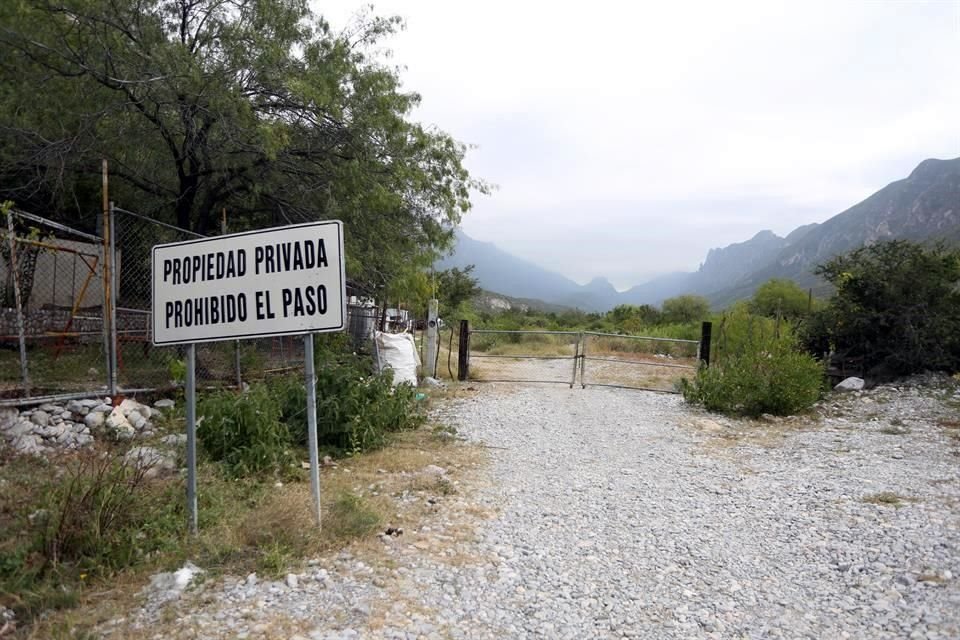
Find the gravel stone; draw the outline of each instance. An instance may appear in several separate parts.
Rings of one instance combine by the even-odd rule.
[[[183,623],[201,631],[195,637],[256,637],[260,626],[285,617],[307,638],[877,638],[960,638],[960,529],[960,486],[956,479],[960,443],[944,424],[956,419],[957,385],[933,379],[829,395],[810,417],[752,421],[709,416],[686,405],[679,396],[616,389],[483,385],[475,395],[442,404],[434,418],[469,440],[490,446],[491,465],[472,489],[441,499],[431,520],[401,537],[380,536],[388,562],[372,567],[345,550],[320,560],[290,588],[282,583],[227,576],[208,585],[182,614]],[[476,534],[445,547],[446,530],[469,525]],[[147,630],[158,619],[145,610],[137,623]],[[890,433],[891,422],[906,426],[908,433]]]

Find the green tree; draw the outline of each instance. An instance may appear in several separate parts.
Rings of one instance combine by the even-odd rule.
[[[833,351],[846,357],[863,358],[864,367],[870,375],[881,377],[908,374],[925,370],[960,371],[960,251],[940,245],[927,248],[907,241],[892,241],[858,249],[819,266],[816,271],[835,287],[835,292],[825,308],[812,318],[806,333],[807,346],[814,353]]]
[[[791,319],[802,318],[810,312],[811,302],[809,294],[803,290],[792,280],[774,278],[761,285],[754,294],[750,302],[750,312],[769,317],[781,317]]]
[[[100,157],[110,160],[111,194],[122,206],[203,233],[214,230],[218,211],[228,209],[234,229],[339,217],[345,224],[348,275],[375,294],[389,286],[393,273],[413,256],[435,253],[450,241],[452,227],[469,207],[470,190],[486,186],[471,179],[462,164],[465,147],[443,132],[421,126],[408,118],[420,96],[402,90],[397,72],[377,58],[383,41],[401,27],[398,19],[363,15],[343,34],[334,34],[324,20],[310,13],[307,0],[24,0],[0,3],[0,180],[0,195],[73,222],[98,210]]]
[[[658,324],[661,319],[661,314],[659,310],[649,304],[637,305],[623,304],[615,307],[607,313],[607,317],[615,326],[618,329],[629,332],[635,332],[643,327]]]
[[[701,296],[686,294],[664,300],[662,307],[663,322],[670,323],[689,323],[704,320],[709,315],[710,305],[707,299]]]
[[[468,265],[463,270],[455,267],[437,272],[434,276],[436,284],[436,293],[440,306],[440,315],[444,316],[481,293],[478,280],[472,276],[474,265]]]

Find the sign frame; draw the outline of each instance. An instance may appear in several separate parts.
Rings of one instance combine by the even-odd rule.
[[[347,325],[347,311],[345,261],[343,223],[339,220],[325,220],[280,226],[176,242],[153,245],[151,252],[151,316],[150,325],[151,341],[154,346],[167,346],[249,339],[316,333],[336,332],[344,330]],[[333,226],[336,230],[338,258],[336,265],[339,282],[340,306],[339,305],[340,323],[336,327],[283,329],[275,331],[261,331],[248,333],[210,336],[200,338],[168,340],[158,341],[156,328],[161,314],[157,314],[156,282],[157,256],[158,250],[214,242],[221,242],[227,239],[263,235],[274,232],[296,229],[302,229]],[[278,273],[277,277],[284,278],[284,273]]]

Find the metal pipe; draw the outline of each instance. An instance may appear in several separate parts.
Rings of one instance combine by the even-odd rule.
[[[104,388],[97,391],[88,391],[72,393],[56,394],[41,396],[34,396],[29,398],[9,399],[0,400],[0,407],[8,407],[29,406],[70,400],[74,399],[95,398],[101,398],[107,395],[107,390]],[[157,388],[135,388],[131,389],[120,389],[124,394],[149,393],[157,390]]]
[[[321,526],[321,512],[319,466],[316,406],[316,377],[314,359],[314,341],[312,333],[307,333],[304,337],[304,353],[307,421],[308,432],[307,436],[309,453],[311,486],[316,520],[319,529]]]
[[[472,329],[469,332],[476,334],[538,334],[561,335],[579,335],[580,332],[572,331],[560,331],[538,330],[494,330]],[[604,334],[596,334],[600,336]]]
[[[528,359],[551,360],[566,360],[571,358],[571,356],[545,356],[523,355],[482,355],[472,354],[470,358],[489,358],[512,359]]]
[[[187,466],[187,481],[188,527],[191,534],[195,536],[198,534],[197,474],[196,437],[196,387],[195,364],[196,347],[194,343],[190,343],[187,347],[186,356],[186,386],[185,390],[186,410],[187,444],[186,460]]]
[[[632,360],[612,358],[594,357],[588,357],[589,360],[597,361],[614,362],[624,364],[628,364],[648,366],[668,367],[673,368],[680,368],[696,370],[697,366],[665,363],[646,361]]]
[[[39,216],[17,209],[13,209],[17,216],[27,220],[30,220],[57,230],[63,231],[77,237],[83,238],[99,245],[103,241],[100,237],[82,232]]]
[[[118,347],[116,321],[116,303],[118,296],[118,291],[116,238],[115,211],[114,203],[110,201],[108,215],[109,215],[111,267],[110,272],[110,296],[111,302],[109,311],[110,315],[111,346],[110,355],[111,362],[110,371],[111,377],[109,383],[111,395],[115,395],[118,382]]]
[[[197,238],[203,238],[207,236],[172,225],[131,211],[116,207],[115,210],[147,222],[184,234],[196,237]]]
[[[644,340],[664,342],[674,342],[694,344],[698,344],[699,340],[678,339],[629,335],[595,332],[591,332],[583,332],[587,335],[606,337],[621,338],[637,340]]]
[[[25,327],[24,322],[19,276],[17,267],[15,243],[14,239],[13,213],[8,209],[6,213],[9,233],[8,239],[10,255],[10,268],[13,282],[17,321],[21,378],[25,396],[30,398],[30,385],[26,349]]]
[[[109,310],[111,305],[110,292],[110,263],[111,259],[109,202],[108,179],[108,163],[105,157],[102,161],[102,228],[101,232],[102,270],[102,293],[101,308],[103,335],[104,359],[106,374],[106,386],[111,395],[116,391],[110,387],[113,377],[111,370],[111,335]]]

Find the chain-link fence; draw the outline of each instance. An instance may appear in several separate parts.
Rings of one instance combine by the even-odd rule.
[[[2,241],[0,247],[0,396],[4,399],[107,388],[105,338],[102,317],[104,285],[103,246],[100,238],[27,212],[9,209],[3,217]]]

